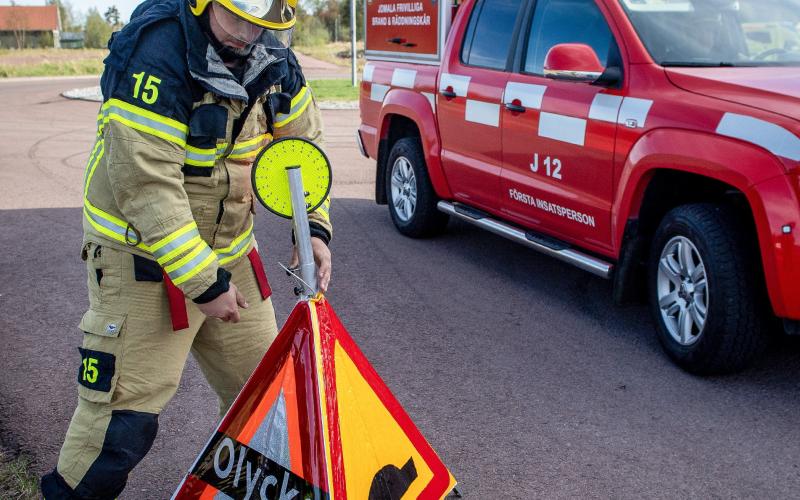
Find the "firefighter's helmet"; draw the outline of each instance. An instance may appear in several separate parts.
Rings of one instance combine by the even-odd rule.
[[[266,29],[279,31],[291,29],[294,25],[297,0],[188,0],[192,11],[196,15],[201,15],[212,2],[217,4],[240,19]]]

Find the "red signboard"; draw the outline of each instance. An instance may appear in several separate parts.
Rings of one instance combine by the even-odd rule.
[[[366,47],[367,55],[388,55],[407,54],[413,56],[429,58],[437,58],[440,41],[440,4],[443,0],[367,0],[366,9]]]

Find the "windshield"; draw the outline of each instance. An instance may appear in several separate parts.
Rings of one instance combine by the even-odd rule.
[[[657,63],[666,66],[800,66],[800,0],[619,0],[650,54]]]

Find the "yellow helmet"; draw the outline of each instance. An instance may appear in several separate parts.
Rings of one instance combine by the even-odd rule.
[[[243,20],[266,29],[279,31],[291,29],[295,23],[295,15],[297,0],[189,0],[190,7],[193,14],[197,16],[201,15],[212,1],[224,8],[234,15]]]

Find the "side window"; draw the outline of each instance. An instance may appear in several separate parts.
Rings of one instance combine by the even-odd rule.
[[[482,0],[473,10],[463,43],[461,56],[462,62],[469,65],[501,70],[505,69],[511,45],[516,20],[522,3],[521,0]]]
[[[610,49],[616,50],[616,45],[607,23],[593,0],[538,0],[536,6],[528,40],[524,68],[524,72],[542,75],[546,55],[553,46],[563,43],[582,43],[592,47],[603,65],[607,65]]]

